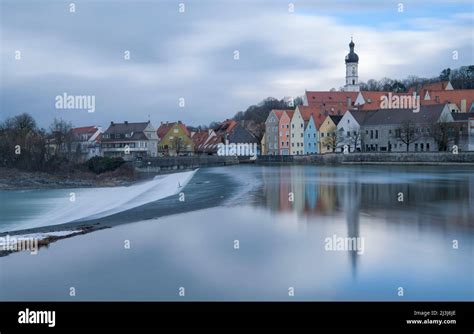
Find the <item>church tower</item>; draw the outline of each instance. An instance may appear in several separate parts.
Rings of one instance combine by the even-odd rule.
[[[344,91],[356,92],[360,91],[358,80],[358,63],[359,59],[358,55],[354,52],[354,48],[355,44],[351,37],[351,41],[349,45],[350,50],[349,54],[347,54],[345,58],[346,68],[346,80],[344,88]]]

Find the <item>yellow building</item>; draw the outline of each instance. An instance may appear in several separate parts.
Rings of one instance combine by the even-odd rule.
[[[158,152],[161,155],[169,156],[188,155],[192,155],[194,151],[194,144],[191,138],[188,130],[184,124],[180,121],[177,122],[167,123],[162,122],[160,126],[157,131],[158,139],[159,137]]]
[[[342,117],[343,116],[338,116],[329,115],[325,119],[321,125],[318,132],[319,152],[322,153],[326,153],[331,152],[340,151],[341,142],[342,138],[340,136],[337,132],[337,125]]]

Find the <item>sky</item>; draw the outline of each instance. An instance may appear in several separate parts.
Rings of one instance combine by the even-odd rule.
[[[30,113],[41,127],[48,128],[55,117],[72,122],[74,126],[98,125],[106,128],[111,122],[137,122],[150,120],[157,127],[161,122],[179,120],[194,126],[224,120],[269,96],[277,98],[302,96],[306,90],[327,90],[344,86],[345,74],[344,58],[352,35],[359,58],[359,80],[389,78],[402,79],[410,75],[434,78],[443,69],[474,64],[474,1],[435,0],[389,1],[376,0],[346,1],[329,0],[325,1],[191,0],[140,0],[136,1],[96,0],[59,1],[55,0],[0,0],[1,20],[0,120],[24,112]],[[56,97],[65,93],[72,96],[95,96],[95,111],[91,113],[84,109],[59,109],[55,107]],[[126,51],[130,51],[130,60],[124,57]],[[70,3],[75,4],[75,12],[71,12]],[[457,52],[458,58],[453,60],[453,52]]]

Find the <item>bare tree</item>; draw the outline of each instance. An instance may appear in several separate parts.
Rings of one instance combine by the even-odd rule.
[[[324,142],[323,140],[324,145],[328,146],[331,148],[332,152],[336,152],[336,149],[339,148],[343,139],[342,129],[338,130],[335,127],[334,131],[328,133],[327,137],[325,137]]]
[[[349,143],[349,152],[351,148],[352,145],[353,149],[353,153],[357,151],[357,147],[361,147],[362,146],[361,133],[359,130],[352,130],[354,131],[350,131],[348,139]]]
[[[430,128],[430,134],[438,145],[438,151],[447,151],[448,147],[451,142],[455,141],[456,134],[459,134],[459,130],[455,123],[449,122],[447,116],[445,116],[437,122],[432,124]]]
[[[61,119],[56,119],[56,117],[50,127],[51,135],[52,140],[53,138],[54,144],[54,154],[59,155],[63,153],[69,154],[71,150],[71,146],[73,139],[72,128],[72,124]]]
[[[180,154],[185,147],[182,137],[174,137],[170,142],[170,149],[175,151],[177,156]]]
[[[416,141],[420,138],[420,134],[417,131],[417,129],[415,123],[410,120],[406,120],[401,123],[400,127],[395,130],[395,137],[406,145],[406,152],[409,152],[409,145]]]

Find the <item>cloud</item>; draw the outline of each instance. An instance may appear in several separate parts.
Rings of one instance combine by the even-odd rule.
[[[472,17],[463,13],[461,7],[451,8],[451,12],[427,11],[414,15],[422,4],[418,1],[407,1],[407,9],[414,9],[401,17],[392,6],[366,0],[356,6],[349,2],[297,2],[295,13],[288,13],[288,2],[278,1],[272,5],[262,2],[188,1],[185,13],[180,14],[175,2],[101,2],[97,1],[77,2],[77,13],[68,13],[66,4],[59,2],[47,3],[2,1],[2,66],[2,118],[25,111],[30,112],[42,126],[47,126],[55,116],[73,121],[76,125],[99,124],[105,126],[112,120],[142,121],[149,118],[156,124],[162,121],[179,119],[191,124],[203,124],[227,118],[268,96],[278,97],[303,95],[304,90],[326,90],[343,86],[345,73],[344,58],[352,34],[360,57],[359,74],[361,80],[385,77],[403,78],[409,75],[435,76],[445,67],[456,67],[472,63]],[[64,93],[96,95],[97,109],[95,114],[76,112],[61,112],[54,109],[54,96]],[[375,12],[374,20],[361,20],[358,16]],[[14,59],[14,50],[22,50],[21,62]],[[124,50],[131,51],[131,61],[123,60]],[[178,101],[183,96],[186,101],[186,108],[179,108]],[[459,61],[452,60],[453,50],[459,51]],[[240,54],[239,61],[233,58],[236,49]],[[447,4],[438,1],[440,8]]]

